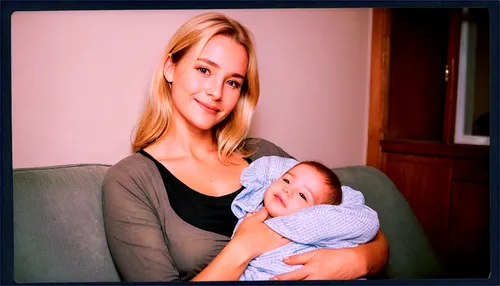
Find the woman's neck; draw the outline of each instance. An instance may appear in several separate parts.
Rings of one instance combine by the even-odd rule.
[[[208,153],[212,153],[218,151],[213,139],[212,130],[201,130],[189,124],[181,124],[178,120],[179,124],[172,124],[170,130],[165,133],[159,140],[154,143],[157,145],[158,149],[168,151],[168,157],[187,157],[198,158],[205,157]]]

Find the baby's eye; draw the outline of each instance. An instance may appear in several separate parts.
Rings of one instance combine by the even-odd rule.
[[[304,199],[306,202],[307,200],[306,196],[302,193],[299,193],[300,197]]]
[[[287,179],[283,179],[283,181],[287,184],[289,184],[289,180]]]
[[[229,80],[228,83],[231,87],[236,88],[238,88],[240,86],[238,82],[231,80]]]
[[[201,72],[203,74],[209,74],[209,70],[205,68],[197,68],[197,70]]]

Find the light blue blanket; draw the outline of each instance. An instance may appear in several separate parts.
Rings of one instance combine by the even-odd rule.
[[[259,256],[252,260],[240,278],[241,281],[248,280],[268,280],[273,276],[291,271],[302,266],[289,266],[282,261],[283,257],[302,253],[321,248],[338,248],[353,247],[370,241],[375,235],[380,227],[377,213],[366,205],[363,194],[347,186],[342,186],[342,203],[336,206],[332,205],[319,205],[300,210],[290,215],[271,218],[265,221],[266,225],[292,242]],[[233,201],[231,208],[238,220],[235,230],[248,212],[258,211],[263,205],[264,193],[269,185],[298,163],[296,160],[274,156],[260,157],[242,172],[241,183],[245,188]]]

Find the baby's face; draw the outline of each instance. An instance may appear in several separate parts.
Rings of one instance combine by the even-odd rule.
[[[289,215],[301,209],[320,204],[325,201],[330,190],[326,184],[324,178],[311,166],[301,164],[294,167],[270,185],[266,191],[264,197],[264,204],[270,216],[275,217]]]

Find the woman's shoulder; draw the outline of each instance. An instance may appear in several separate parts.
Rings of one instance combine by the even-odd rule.
[[[289,154],[276,144],[270,141],[260,138],[247,138],[245,144],[249,147],[257,151],[252,155],[250,157],[251,160],[254,161],[261,157],[266,156],[277,156],[296,159]]]
[[[105,178],[105,182],[110,180],[115,181],[120,181],[126,179],[135,179],[140,178],[144,176],[149,176],[157,170],[155,163],[145,156],[141,154],[136,152],[122,159],[110,167],[106,173]]]

